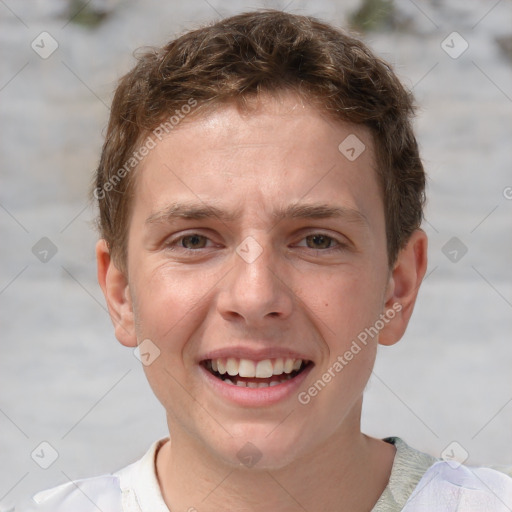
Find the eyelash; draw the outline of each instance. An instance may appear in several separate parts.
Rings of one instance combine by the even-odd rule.
[[[302,238],[300,242],[304,241],[312,237],[319,237],[317,236],[323,237],[329,240],[329,244],[335,243],[335,245],[331,247],[323,248],[315,248],[300,246],[309,249],[324,252],[338,251],[342,249],[346,248],[346,244],[344,244],[335,238],[331,236],[321,232],[315,232],[317,233],[312,233]]]
[[[340,251],[346,249],[348,245],[331,236],[321,232],[314,232],[301,238],[299,242],[305,241],[308,237],[321,236],[329,239],[330,244],[334,244],[334,246],[322,249],[300,246],[304,248],[319,252],[328,253],[335,251]],[[198,249],[191,249],[179,245],[184,239],[195,236],[203,238],[211,242],[211,239],[206,236],[196,232],[193,232],[188,234],[182,235],[173,240],[169,240],[165,245],[166,248],[172,250],[180,250],[188,252],[197,252],[202,249],[207,249],[212,247],[202,247]]]
[[[166,243],[166,246],[173,249],[181,242],[183,242],[184,239],[194,237],[200,237],[205,239],[208,241],[212,241],[205,235],[203,235],[199,233],[189,233],[191,234],[182,235],[179,237]],[[181,246],[182,247],[178,247],[178,249],[188,251],[196,251],[199,249],[189,249],[185,247]]]

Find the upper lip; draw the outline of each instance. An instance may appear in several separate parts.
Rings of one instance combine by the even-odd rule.
[[[246,359],[255,361],[259,361],[267,359],[287,358],[296,359],[301,359],[305,361],[311,361],[312,358],[294,350],[280,347],[272,347],[263,349],[244,346],[232,346],[224,348],[216,349],[207,352],[199,358],[199,362],[212,359],[229,358],[229,357],[241,359]]]

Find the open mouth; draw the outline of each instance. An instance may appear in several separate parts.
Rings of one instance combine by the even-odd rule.
[[[267,359],[259,361],[255,361],[247,359],[229,358],[206,359],[200,363],[213,375],[228,384],[242,387],[255,388],[260,388],[276,386],[294,378],[301,373],[308,367],[313,364],[311,361],[300,359],[285,358]]]

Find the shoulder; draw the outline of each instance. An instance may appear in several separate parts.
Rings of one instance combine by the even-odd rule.
[[[396,454],[388,485],[371,512],[444,512],[465,511],[508,512],[512,511],[512,468],[477,468],[460,465],[454,461],[445,461],[414,449],[396,436],[384,440],[396,446]]]
[[[385,489],[376,504],[372,512],[386,512],[402,510],[411,495],[421,479],[429,468],[438,460],[436,458],[412,448],[399,437],[389,437],[383,440],[394,445],[396,449],[396,453],[388,483]]]
[[[408,500],[402,512],[429,512],[433,511],[454,512],[462,510],[475,510],[493,512],[509,512],[512,508],[512,478],[504,473],[490,468],[465,466],[445,461],[438,461],[427,470]]]
[[[105,475],[66,483],[51,489],[39,492],[32,499],[20,504],[16,507],[15,512],[95,512],[102,510],[113,512],[123,512],[121,498],[121,490],[119,477],[112,475]]]
[[[109,512],[140,512],[143,502],[145,510],[161,510],[168,511],[163,503],[155,470],[156,451],[169,439],[165,438],[154,442],[142,458],[112,474],[105,475],[68,482],[54,488],[39,492],[33,497],[17,505],[13,512],[96,512],[100,511]]]

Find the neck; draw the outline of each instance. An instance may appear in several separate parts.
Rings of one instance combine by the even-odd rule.
[[[234,466],[224,462],[185,436],[173,435],[172,442],[168,442],[161,448],[157,457],[157,472],[164,500],[171,512],[179,510],[209,512],[221,510],[234,510],[250,512],[290,512],[348,510],[359,512],[371,510],[387,485],[396,449],[390,444],[366,436],[358,430],[353,436],[334,436],[311,453],[294,460],[290,465],[276,469],[259,469]]]

